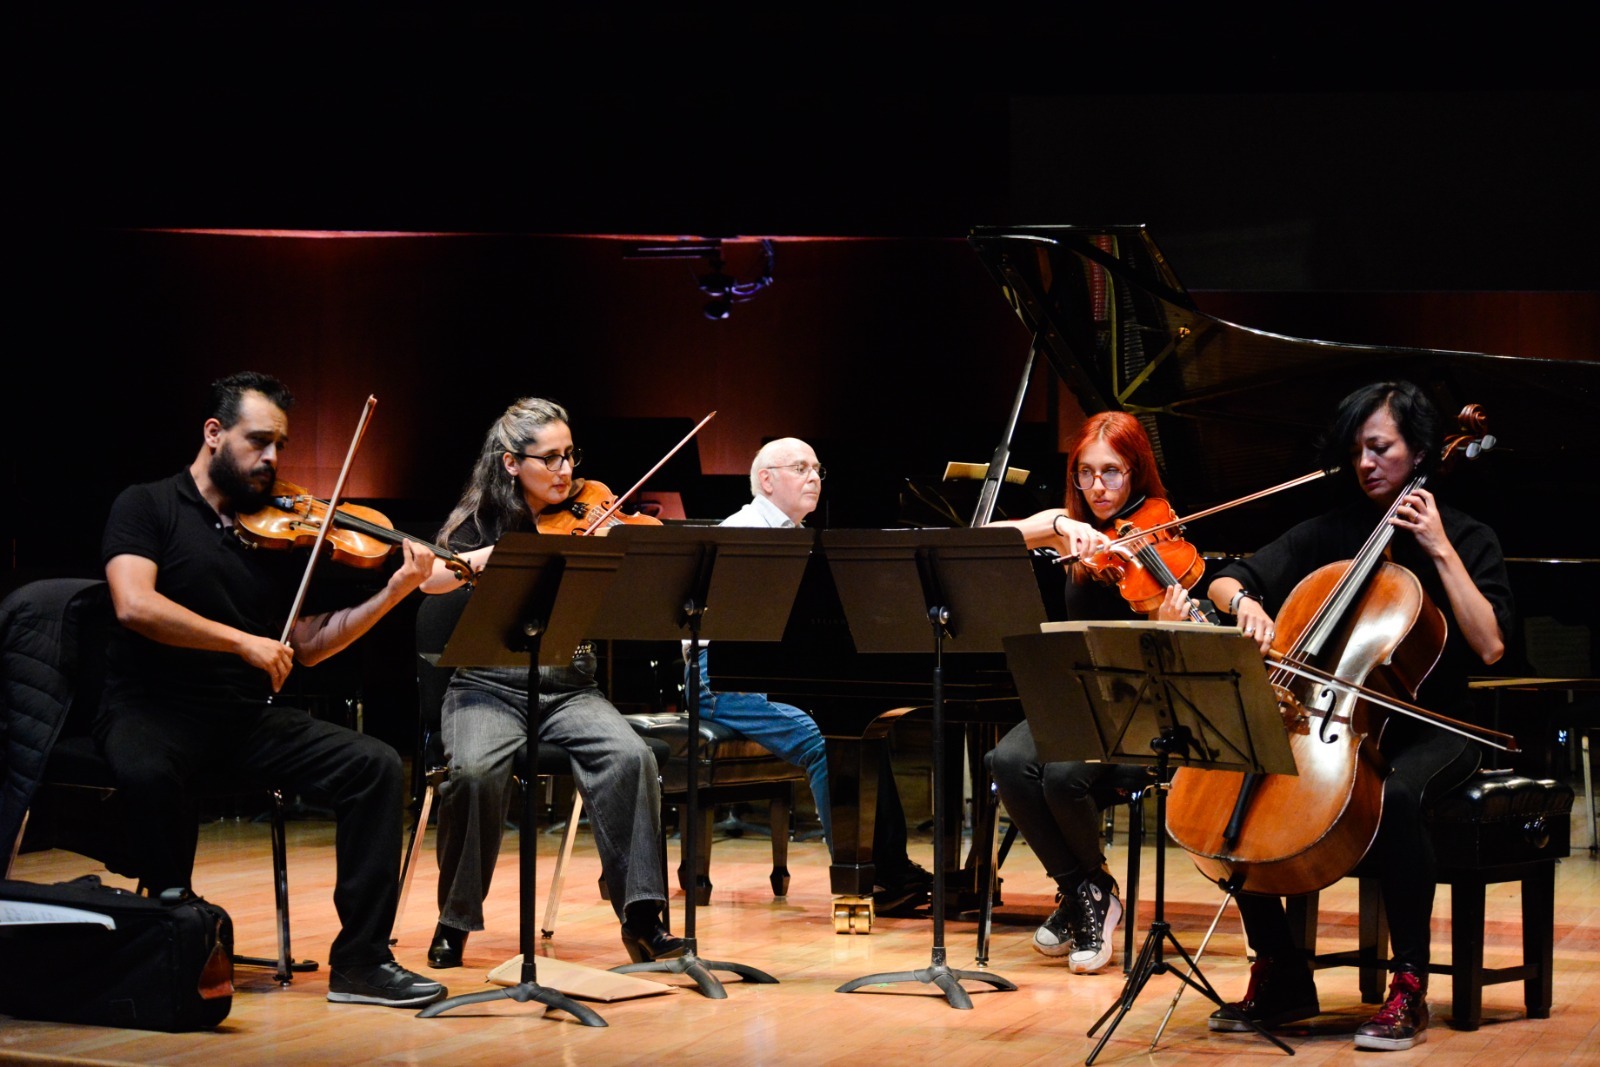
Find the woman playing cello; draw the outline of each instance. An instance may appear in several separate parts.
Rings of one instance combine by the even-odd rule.
[[[1361,495],[1350,504],[1299,524],[1254,555],[1220,569],[1207,591],[1267,653],[1275,635],[1274,617],[1297,581],[1322,565],[1352,558],[1393,504],[1391,560],[1414,573],[1428,597],[1443,613],[1449,631],[1440,657],[1416,696],[1419,705],[1454,715],[1466,706],[1468,672],[1501,659],[1512,621],[1512,597],[1498,540],[1490,528],[1438,501],[1430,491],[1420,488],[1400,498],[1417,474],[1426,474],[1439,455],[1440,420],[1434,405],[1417,386],[1403,382],[1380,382],[1355,391],[1341,402],[1325,441],[1328,465],[1348,463]],[[1422,816],[1424,800],[1459,784],[1475,770],[1480,754],[1467,739],[1407,717],[1394,716],[1381,736],[1387,765],[1380,825],[1367,855],[1378,873],[1391,932],[1393,980],[1384,1006],[1355,1033],[1356,1047],[1383,1050],[1407,1049],[1424,1040],[1429,1018],[1426,995],[1435,876],[1434,856]],[[1236,899],[1256,958],[1245,998],[1211,1015],[1211,1030],[1248,1031],[1242,1016],[1268,1027],[1315,1016],[1320,1010],[1309,962],[1293,943],[1280,898],[1240,892]]]
[[[1107,869],[1101,848],[1100,811],[1123,791],[1147,785],[1144,769],[1078,762],[1041,762],[1028,724],[1025,720],[1006,734],[994,751],[993,775],[1006,810],[1058,886],[1058,908],[1033,935],[1035,950],[1052,957],[1066,956],[1071,973],[1089,973],[1102,967],[1111,959],[1113,935],[1123,913],[1115,880]],[[1021,528],[1030,547],[1056,547],[1066,554],[1092,558],[1093,549],[1105,546],[1122,518],[1166,496],[1146,433],[1134,416],[1121,412],[1106,412],[1088,418],[1069,448],[1068,468],[1073,481],[1063,509],[1050,509],[1010,524]],[[1129,618],[1130,607],[1117,586],[1093,579],[1085,565],[1072,566],[1065,597],[1069,618],[1093,620]],[[1189,600],[1183,585],[1169,585],[1149,617],[1170,621],[1185,618]]]
[[[568,667],[540,667],[540,737],[571,752],[577,787],[589,812],[603,869],[622,928],[622,941],[634,962],[681,956],[685,943],[665,930],[660,917],[666,899],[660,839],[658,770],[650,750],[595,685],[593,653],[581,646]],[[440,915],[428,959],[433,968],[460,966],[468,931],[483,929],[483,908],[503,832],[514,755],[526,743],[527,671],[521,668],[457,668],[449,683],[442,709],[442,736],[450,773],[440,788],[438,846]],[[573,474],[582,454],[575,448],[565,409],[546,399],[521,399],[511,405],[489,430],[462,496],[438,537],[480,571],[503,533],[532,527],[546,533],[552,517],[559,532],[572,532],[571,501],[584,486]],[[440,563],[423,588],[431,592],[455,587],[458,578]]]

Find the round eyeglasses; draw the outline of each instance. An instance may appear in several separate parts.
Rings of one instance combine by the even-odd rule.
[[[762,469],[773,470],[781,469],[790,471],[799,477],[803,478],[814,471],[820,481],[826,478],[826,469],[820,464],[813,465],[801,462],[791,464],[766,467]]]
[[[1126,472],[1117,468],[1108,468],[1103,471],[1097,472],[1087,467],[1078,469],[1075,478],[1077,487],[1086,491],[1093,487],[1094,481],[1098,478],[1107,491],[1116,491],[1122,487],[1126,478]]]
[[[521,459],[538,461],[543,463],[547,470],[554,472],[560,469],[563,462],[568,463],[572,468],[576,468],[582,461],[583,456],[581,449],[574,448],[569,451],[540,455],[518,454]]]

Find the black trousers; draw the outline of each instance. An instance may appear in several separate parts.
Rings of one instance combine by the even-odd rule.
[[[1472,743],[1455,734],[1405,720],[1391,723],[1384,748],[1389,761],[1389,774],[1384,783],[1383,810],[1378,832],[1362,865],[1378,876],[1390,930],[1392,970],[1408,969],[1425,975],[1431,952],[1431,917],[1436,885],[1436,858],[1423,817],[1426,802],[1466,780],[1478,767],[1481,752]],[[1259,957],[1284,958],[1297,953],[1281,898],[1243,893],[1236,898],[1248,939]],[[1399,741],[1390,752],[1389,741]]]
[[[334,904],[342,926],[328,957],[332,968],[358,967],[392,959],[388,944],[396,913],[405,783],[399,754],[383,742],[315,718],[303,710],[272,705],[193,706],[163,702],[139,691],[111,690],[105,697],[99,731],[102,749],[115,774],[138,861],[138,878],[154,891],[190,886],[198,831],[195,796],[280,787],[332,808],[337,818]]]
[[[1101,832],[1101,811],[1125,797],[1129,791],[1145,787],[1153,780],[1147,768],[1071,761],[1045,763],[1039,758],[1029,724],[1025,720],[1006,733],[992,753],[992,772],[1001,801],[1011,819],[1052,878],[1067,892],[1101,869],[1105,862]]]

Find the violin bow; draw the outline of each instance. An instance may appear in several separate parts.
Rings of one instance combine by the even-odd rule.
[[[1095,553],[1111,551],[1138,540],[1212,515],[1337,473],[1341,468],[1334,467],[1310,473],[1280,484],[1164,523],[1140,530],[1135,533],[1096,549]],[[1077,562],[1083,557],[1075,555],[1057,557],[1053,562],[1059,565],[1069,565]]]
[[[311,550],[311,554],[279,642],[288,646],[290,635],[299,615],[319,555],[334,521],[334,516],[343,492],[346,480],[372,412],[378,401],[370,394],[366,401],[333,491],[326,503],[326,519],[321,523]]]
[[[700,431],[718,412],[714,410],[706,416],[629,489],[614,500],[610,507],[604,510],[585,530],[586,535],[603,527],[607,520],[618,511],[626,500],[641,487]]]

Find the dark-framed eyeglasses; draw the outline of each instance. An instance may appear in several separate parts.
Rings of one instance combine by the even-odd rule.
[[[1097,472],[1089,468],[1081,468],[1076,472],[1075,479],[1077,487],[1086,491],[1093,487],[1094,481],[1098,478],[1106,489],[1114,492],[1122,487],[1126,478],[1126,472],[1117,468],[1110,468]]]
[[[549,471],[554,472],[559,470],[563,462],[569,463],[570,467],[575,468],[582,462],[583,456],[581,449],[574,448],[566,452],[561,452],[544,455],[518,454],[521,459],[542,462]]]
[[[790,464],[765,467],[766,470],[776,470],[781,469],[790,471],[802,479],[814,470],[819,480],[824,480],[826,476],[826,470],[821,464],[814,465],[801,462]]]

